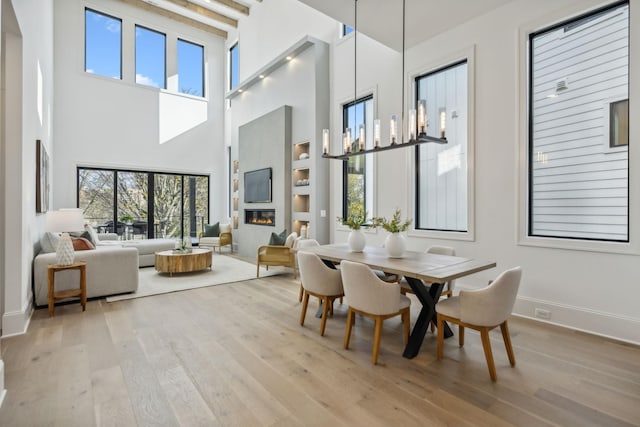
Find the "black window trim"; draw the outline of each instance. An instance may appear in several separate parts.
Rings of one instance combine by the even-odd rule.
[[[119,79],[117,80],[123,81],[123,19],[97,10],[89,7],[85,7],[84,20],[84,72],[87,73],[87,44],[86,39],[87,31],[87,24],[86,20],[88,11],[110,18],[116,20],[120,22],[120,64]],[[91,74],[96,74],[94,73],[88,73]]]
[[[164,77],[163,86],[157,89],[167,89],[167,37],[166,33],[138,24],[134,24],[134,83],[147,87],[152,87],[154,86],[144,85],[139,83],[135,80],[135,76],[137,76],[137,39],[135,36],[135,31],[139,28],[162,35],[164,38]]]
[[[202,87],[201,89],[202,93],[202,98],[206,98],[205,83],[205,48],[203,45],[178,37],[176,44],[176,55],[177,63],[179,60],[178,55],[178,51],[177,46],[179,42],[181,42],[189,44],[200,47],[202,50],[202,83],[201,81]],[[176,92],[180,93],[180,87],[178,87]],[[179,83],[179,70],[178,68],[178,85]]]

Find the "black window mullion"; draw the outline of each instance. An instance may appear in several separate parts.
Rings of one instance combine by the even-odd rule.
[[[154,210],[155,202],[155,173],[148,173],[147,186],[147,195],[148,193],[147,202],[147,215],[148,219],[147,224],[147,231],[148,238],[155,238],[155,230],[154,226],[155,222],[155,208]]]

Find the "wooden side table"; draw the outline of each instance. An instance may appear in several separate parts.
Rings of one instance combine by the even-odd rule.
[[[69,265],[48,265],[48,303],[49,315],[51,318],[54,314],[54,304],[56,300],[76,297],[80,297],[80,301],[82,306],[82,311],[86,310],[86,261],[79,261]],[[55,273],[64,270],[80,270],[80,288],[64,290],[56,292],[55,289]]]

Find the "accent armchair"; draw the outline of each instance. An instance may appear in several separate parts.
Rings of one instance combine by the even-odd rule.
[[[204,246],[211,247],[215,250],[217,246],[219,253],[221,253],[221,247],[229,245],[232,253],[233,251],[233,244],[232,231],[231,224],[220,224],[220,232],[218,237],[205,237],[202,231],[199,235],[199,246]]]
[[[265,266],[268,271],[268,266],[283,266],[293,268],[294,279],[297,279],[297,272],[296,259],[293,247],[297,237],[297,233],[293,232],[287,238],[284,246],[278,245],[262,245],[258,247],[257,256],[257,272],[256,277],[259,278],[260,266]]]

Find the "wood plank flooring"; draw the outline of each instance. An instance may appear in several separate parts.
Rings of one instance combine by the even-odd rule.
[[[456,337],[445,341],[444,360],[436,361],[436,335],[428,332],[418,358],[403,359],[402,327],[399,319],[385,321],[378,366],[370,365],[374,322],[358,315],[348,351],[342,348],[347,306],[336,302],[334,317],[328,319],[325,337],[318,336],[320,320],[312,316],[317,303],[313,299],[304,327],[299,326],[298,282],[287,272],[273,277],[112,303],[101,300],[90,301],[84,314],[78,304],[58,306],[52,319],[44,308],[35,311],[27,334],[2,340],[7,395],[0,413],[0,426],[440,426],[625,426],[640,425],[640,347],[517,318],[509,321],[517,365],[511,369],[499,331],[490,333],[499,381],[490,382],[479,335],[467,330],[464,349],[458,347]],[[419,303],[413,299],[412,321],[418,313]]]

